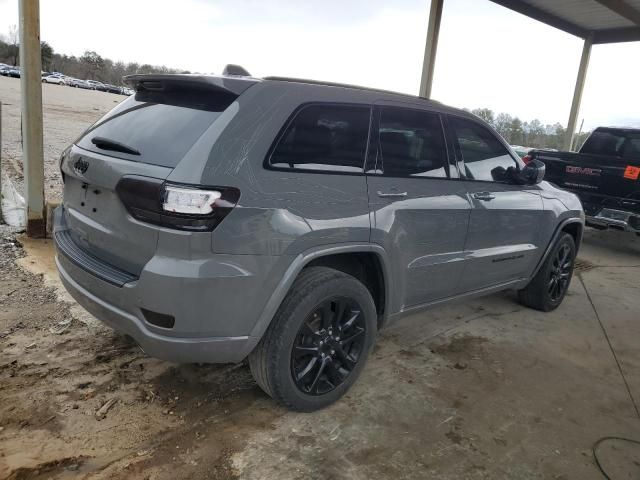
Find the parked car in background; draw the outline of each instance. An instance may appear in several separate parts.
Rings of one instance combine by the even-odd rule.
[[[78,88],[87,89],[92,89],[92,88],[89,83],[88,83],[84,80],[74,78],[70,78],[72,79],[69,79],[67,84],[70,86]]]
[[[101,82],[93,80],[86,80],[86,82],[90,85],[92,89],[100,91],[107,91],[106,86]]]
[[[7,70],[6,76],[16,78],[20,78],[21,76],[21,71],[20,67],[11,67],[11,68]]]
[[[136,94],[134,93],[136,92],[132,89],[127,87],[124,87],[122,90],[122,94],[128,96]]]
[[[120,94],[122,92],[122,88],[111,84],[105,84],[105,91],[109,92],[110,93]]]
[[[525,157],[533,148],[531,147],[527,147],[516,145],[511,145],[511,147],[518,155],[521,158]]]
[[[4,76],[8,76],[8,71],[14,67],[12,67],[4,64],[0,66],[0,75]]]
[[[42,77],[42,83],[47,83],[61,85],[66,85],[66,82],[64,77],[57,75],[50,74],[50,75]]]
[[[543,181],[544,165],[536,160],[526,165],[486,123],[470,113],[417,97],[352,86],[274,77],[259,79],[234,76],[134,75],[124,80],[137,91],[102,118],[61,155],[65,199],[53,218],[57,269],[66,288],[78,302],[106,324],[135,338],[148,354],[177,362],[238,362],[247,357],[256,382],[279,403],[296,410],[313,411],[331,404],[345,393],[361,373],[379,329],[401,317],[440,304],[507,289],[517,290],[521,303],[544,312],[558,308],[568,290],[585,218],[578,197]]]
[[[534,159],[544,162],[546,166],[546,178],[560,187],[573,192],[581,199],[586,216],[587,224],[597,228],[609,228],[632,232],[640,235],[640,129],[632,128],[613,128],[599,127],[594,130],[577,153],[534,150],[525,158],[525,162]]]

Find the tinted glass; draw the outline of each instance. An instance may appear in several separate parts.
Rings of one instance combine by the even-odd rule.
[[[629,135],[623,151],[623,158],[630,159],[640,160],[640,133],[638,134],[631,134]]]
[[[89,129],[76,143],[84,149],[119,158],[169,167],[175,167],[192,146],[230,104],[234,99],[228,96],[218,97],[210,93],[194,94],[183,93],[177,94],[154,93],[139,93],[125,100]],[[99,148],[90,141],[95,137],[99,137],[117,142],[138,151],[141,155],[137,155]]]
[[[381,168],[384,174],[391,176],[447,177],[446,163],[447,157],[441,123],[437,114],[408,109],[392,107],[384,107],[381,111],[379,131],[380,150]]]
[[[581,153],[595,154],[617,156],[621,156],[623,147],[625,142],[625,137],[623,133],[619,133],[603,130],[595,130],[589,137],[581,148]]]
[[[284,133],[270,158],[270,165],[277,168],[360,173],[363,169],[369,128],[370,112],[369,107],[329,105],[309,105],[299,111]]]
[[[457,143],[465,168],[465,174],[467,178],[488,181],[500,181],[505,179],[505,171],[510,167],[518,167],[506,148],[491,131],[476,122],[456,117],[450,117],[449,122],[454,138]]]

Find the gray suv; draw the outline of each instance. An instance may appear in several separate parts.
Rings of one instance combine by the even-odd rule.
[[[526,165],[490,127],[471,114],[416,97],[346,85],[273,77],[263,79],[235,76],[137,75],[125,79],[137,92],[108,113],[61,154],[65,202],[56,212],[54,233],[59,273],[67,289],[81,305],[109,326],[134,338],[149,355],[176,362],[239,362],[247,357],[256,382],[279,403],[300,411],[312,411],[336,401],[360,375],[379,329],[407,314],[437,305],[507,289],[518,290],[521,303],[546,312],[558,307],[567,291],[585,220],[578,198],[543,181],[544,165],[536,161]]]

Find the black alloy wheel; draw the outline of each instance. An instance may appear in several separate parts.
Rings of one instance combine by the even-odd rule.
[[[546,312],[552,311],[560,305],[568,291],[572,277],[577,250],[575,241],[572,235],[568,233],[561,233],[550,252],[528,285],[518,291],[518,299],[522,304],[534,309]]]
[[[364,348],[366,333],[366,324],[360,307],[352,298],[336,297],[326,300],[318,305],[303,322],[294,341],[291,353],[291,372],[295,384],[300,391],[312,395],[323,395],[333,390],[345,381],[357,364]]]
[[[547,285],[547,291],[552,302],[557,302],[565,294],[568,287],[572,271],[573,263],[572,250],[570,246],[565,243],[559,248],[554,257],[549,272],[549,277]]]

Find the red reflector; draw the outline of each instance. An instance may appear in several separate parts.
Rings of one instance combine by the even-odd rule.
[[[529,164],[533,159],[530,155],[525,155],[522,159],[525,164]]]

